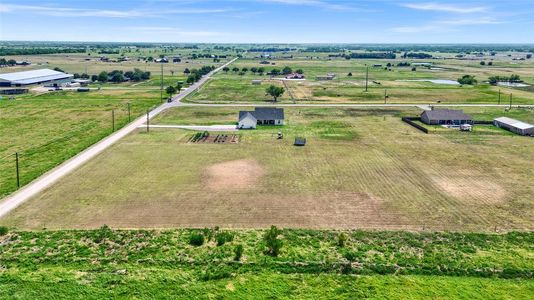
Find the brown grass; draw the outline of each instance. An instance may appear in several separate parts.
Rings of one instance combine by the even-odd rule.
[[[204,184],[210,189],[216,191],[220,191],[238,189],[249,189],[254,187],[260,180],[264,172],[263,168],[259,165],[257,161],[252,159],[243,159],[237,160],[229,161],[212,165],[207,168],[203,180]]]

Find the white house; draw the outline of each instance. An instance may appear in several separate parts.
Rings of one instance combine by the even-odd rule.
[[[253,116],[251,112],[240,112],[238,124],[238,128],[241,129],[255,129],[257,124],[257,119]]]

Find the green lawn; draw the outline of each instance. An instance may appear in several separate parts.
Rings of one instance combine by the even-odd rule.
[[[89,146],[112,132],[112,110],[115,110],[115,125],[117,129],[125,125],[128,121],[127,103],[130,102],[132,119],[144,113],[149,108],[160,103],[159,91],[117,90],[102,90],[85,93],[80,93],[68,91],[49,93],[37,96],[29,94],[17,96],[15,100],[0,99],[0,134],[1,138],[0,143],[0,197],[8,194],[16,189],[15,152],[20,154],[20,175],[21,185],[25,184]]]
[[[0,298],[34,299],[65,298],[173,298],[290,299],[335,299],[360,298],[383,299],[387,298],[420,299],[436,298],[459,299],[530,299],[534,291],[534,261],[530,253],[534,237],[531,233],[511,233],[503,235],[448,233],[371,232],[357,231],[344,232],[349,238],[343,246],[336,245],[340,231],[283,230],[280,236],[283,245],[279,257],[268,256],[263,252],[266,246],[262,240],[264,231],[223,231],[234,237],[219,247],[215,242],[223,229],[151,231],[113,231],[105,228],[94,231],[62,231],[14,232],[0,238],[0,259],[2,266],[0,273]],[[205,235],[206,243],[198,247],[188,245],[192,233]],[[241,244],[244,250],[241,262],[234,261],[234,249]]]

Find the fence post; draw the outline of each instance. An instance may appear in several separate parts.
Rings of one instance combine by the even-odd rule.
[[[20,187],[20,183],[19,168],[19,156],[18,152],[15,153],[16,163],[16,175],[17,189],[21,188]]]
[[[116,131],[115,130],[115,116],[114,109],[112,109],[112,132]]]
[[[147,118],[146,122],[147,128],[146,126],[147,132],[148,134],[149,130],[149,111],[147,108]]]
[[[129,102],[127,103],[128,113],[128,121],[130,124],[131,120],[131,103]]]

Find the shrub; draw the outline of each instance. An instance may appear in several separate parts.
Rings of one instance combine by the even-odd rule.
[[[216,235],[217,246],[221,246],[225,244],[226,242],[230,242],[233,240],[234,236],[233,234],[229,232],[224,231],[219,233]]]
[[[112,229],[108,226],[107,225],[103,225],[102,227],[95,231],[95,236],[93,240],[96,243],[100,243],[105,239],[110,239],[113,237],[113,233]]]
[[[477,81],[473,75],[465,75],[458,79],[458,82],[461,84],[473,85],[477,83]]]
[[[265,242],[267,247],[266,252],[267,255],[274,256],[278,256],[282,247],[283,243],[281,239],[277,238],[281,234],[281,230],[277,228],[277,227],[273,225],[265,234],[263,238]]]
[[[244,250],[244,249],[243,245],[239,244],[235,246],[234,251],[235,257],[234,255],[234,260],[236,261],[240,261],[242,257]]]
[[[203,235],[199,233],[193,233],[190,237],[189,244],[193,246],[202,246],[204,243],[204,235]]]
[[[8,228],[5,226],[0,226],[0,236],[6,235],[8,232]]]
[[[344,233],[340,233],[338,237],[337,245],[340,247],[344,247],[344,246],[348,239],[347,235]]]

